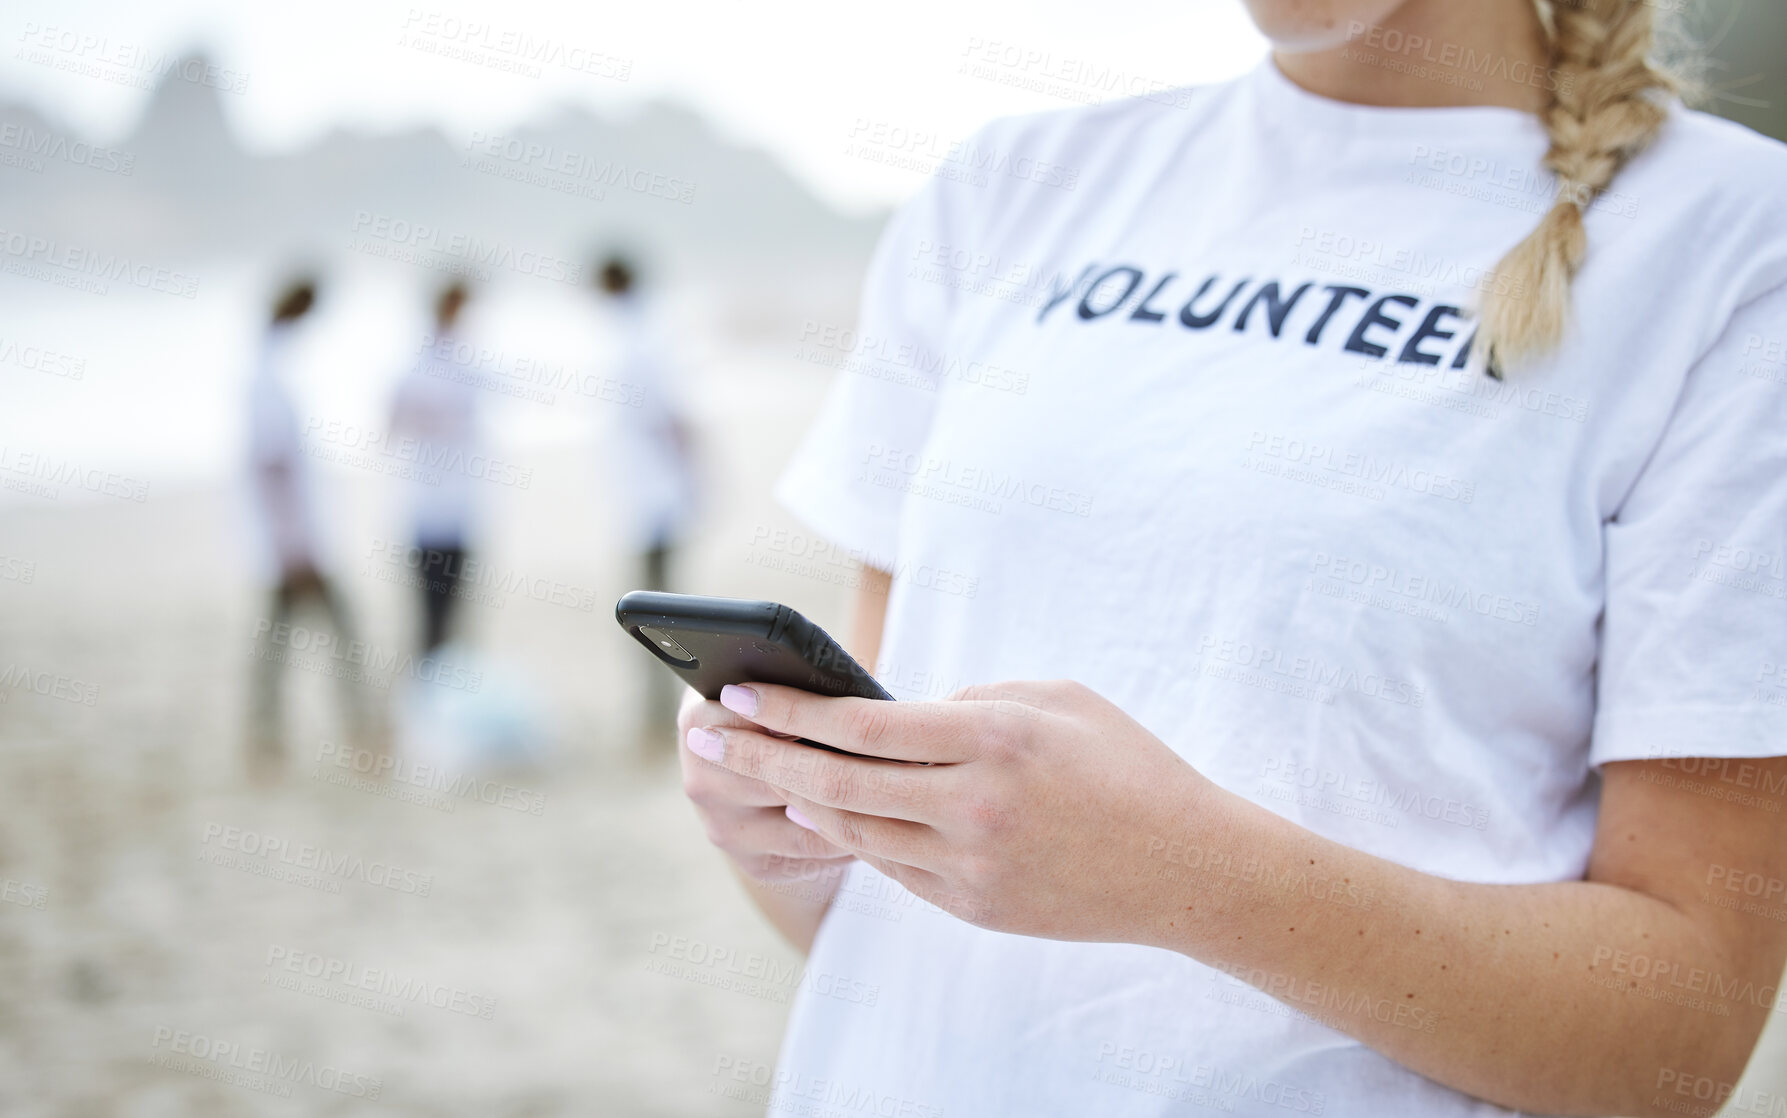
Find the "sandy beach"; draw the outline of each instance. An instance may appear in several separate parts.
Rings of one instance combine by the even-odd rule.
[[[335,684],[320,668],[288,670],[288,766],[275,783],[252,783],[243,768],[244,691],[262,595],[240,549],[232,496],[220,486],[154,491],[144,503],[41,500],[0,509],[12,578],[0,580],[0,667],[46,687],[9,686],[0,705],[0,779],[11,805],[0,817],[0,983],[0,1111],[10,1115],[745,1115],[759,1112],[800,961],[753,912],[685,804],[666,744],[640,742],[631,702],[648,664],[612,622],[612,601],[631,585],[627,558],[613,548],[598,462],[585,446],[535,454],[533,484],[489,495],[485,558],[504,579],[465,607],[466,636],[489,692],[508,694],[537,717],[543,762],[468,779],[407,768],[377,778],[370,753],[346,737]],[[712,373],[699,394],[711,490],[700,530],[680,567],[682,584],[708,592],[780,598],[835,624],[844,595],[835,563],[797,574],[769,538],[798,527],[768,501],[768,486],[790,447],[747,435],[772,409],[803,424],[827,382],[825,371],[770,361],[747,377]],[[406,650],[413,630],[413,592],[379,549],[391,537],[399,496],[389,479],[331,468],[325,490],[339,514],[336,573],[370,645]],[[362,688],[375,704],[394,704],[410,681],[402,674]],[[539,600],[519,585],[566,587]]]

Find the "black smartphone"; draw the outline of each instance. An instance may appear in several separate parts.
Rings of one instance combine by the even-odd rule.
[[[635,590],[623,596],[616,604],[616,621],[631,635],[703,697],[715,701],[724,685],[754,682],[780,684],[828,696],[849,696],[892,701],[890,694],[825,631],[789,607],[772,602]],[[802,738],[798,741],[836,752],[848,752]]]

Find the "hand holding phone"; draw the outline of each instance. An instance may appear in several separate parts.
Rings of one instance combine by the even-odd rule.
[[[727,855],[738,871],[752,882],[772,887],[770,892],[758,892],[756,897],[773,923],[795,942],[810,943],[822,912],[799,915],[812,904],[825,905],[854,856],[788,815],[789,797],[785,790],[707,761],[688,748],[677,749],[683,789],[713,845]],[[695,728],[761,730],[757,723],[687,689],[676,722],[679,743]]]

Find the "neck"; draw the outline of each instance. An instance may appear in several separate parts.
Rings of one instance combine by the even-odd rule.
[[[1274,59],[1285,76],[1312,93],[1345,102],[1396,107],[1502,106],[1538,113],[1548,105],[1555,84],[1545,32],[1532,0],[1409,0],[1376,24],[1351,23],[1346,43],[1326,49],[1294,52],[1276,49]]]

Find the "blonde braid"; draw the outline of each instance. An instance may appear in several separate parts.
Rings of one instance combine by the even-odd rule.
[[[1502,259],[1496,272],[1510,281],[1485,294],[1479,309],[1480,326],[1475,347],[1486,356],[1489,375],[1499,377],[1502,369],[1544,354],[1560,342],[1569,316],[1571,283],[1588,248],[1583,216],[1588,206],[1604,191],[1621,168],[1655,137],[1668,113],[1658,94],[1675,90],[1674,80],[1648,60],[1654,41],[1652,0],[1536,0],[1551,37],[1552,63],[1557,89],[1542,116],[1552,143],[1543,163],[1558,177],[1557,200],[1536,229]]]

